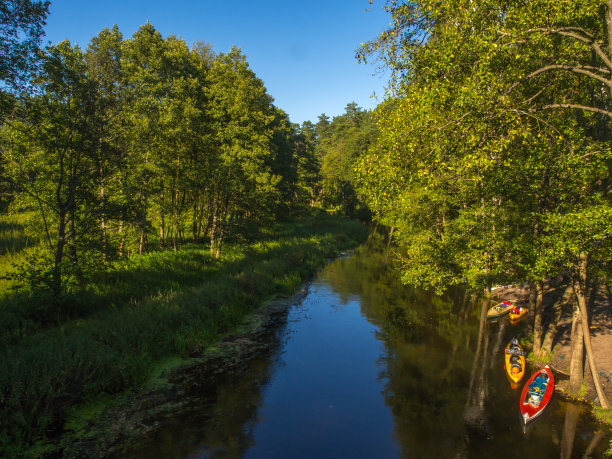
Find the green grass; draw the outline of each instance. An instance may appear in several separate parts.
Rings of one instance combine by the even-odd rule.
[[[186,357],[217,342],[221,336],[239,327],[249,313],[270,296],[291,294],[329,258],[344,250],[355,246],[366,238],[366,229],[357,223],[324,214],[309,214],[301,218],[262,231],[258,241],[248,244],[228,244],[221,261],[211,259],[206,246],[189,245],[176,252],[158,252],[136,257],[127,262],[117,263],[87,289],[67,295],[59,310],[50,305],[50,298],[25,291],[4,293],[0,301],[0,455],[19,455],[27,446],[44,444],[45,438],[57,436],[63,429],[73,407],[100,399],[145,384],[165,362]]]

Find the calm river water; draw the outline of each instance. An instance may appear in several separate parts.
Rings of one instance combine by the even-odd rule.
[[[459,292],[440,297],[402,286],[380,252],[363,246],[354,255],[330,262],[311,285],[304,300],[290,309],[286,326],[270,338],[276,343],[272,351],[252,362],[242,377],[233,377],[220,386],[213,401],[194,405],[188,413],[180,413],[133,454],[133,458],[172,457],[197,458],[220,457],[271,458],[486,458],[603,457],[610,440],[610,431],[597,425],[583,406],[565,402],[556,394],[543,416],[524,432],[519,418],[518,403],[520,389],[513,389],[503,370],[503,348],[513,336],[521,335],[524,324],[510,325],[506,318],[488,325],[482,318],[482,306]]]

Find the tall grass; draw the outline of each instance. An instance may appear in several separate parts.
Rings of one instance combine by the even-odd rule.
[[[211,258],[206,247],[190,245],[177,252],[161,252],[137,257],[126,263],[118,263],[94,285],[68,299],[74,311],[52,320],[36,320],[36,307],[16,308],[5,301],[0,304],[0,320],[9,320],[0,326],[0,455],[15,455],[24,451],[24,447],[61,432],[68,410],[76,404],[138,386],[147,380],[156,362],[174,356],[184,357],[217,341],[219,337],[239,326],[246,316],[267,297],[291,293],[323,263],[326,258],[354,246],[365,238],[367,232],[361,225],[337,217],[313,214],[262,231],[259,241],[248,244],[230,244],[222,261]],[[42,314],[50,312],[44,310],[44,299],[30,297]]]

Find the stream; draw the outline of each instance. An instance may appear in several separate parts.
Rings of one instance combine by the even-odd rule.
[[[254,458],[397,458],[401,457],[430,458],[535,457],[540,458],[603,457],[610,444],[610,429],[597,423],[584,405],[567,402],[556,394],[542,416],[524,431],[518,411],[520,388],[512,388],[503,368],[503,350],[510,339],[523,333],[524,324],[511,325],[506,317],[492,324],[482,320],[483,303],[473,301],[459,290],[440,296],[402,285],[381,251],[365,246],[349,257],[337,259],[328,264],[311,283],[303,300],[289,309],[286,324],[271,334],[271,350],[251,361],[246,372],[222,380],[214,395],[214,402],[194,403],[187,412],[178,413],[127,457],[138,458],[172,457],[195,458],[239,457]]]

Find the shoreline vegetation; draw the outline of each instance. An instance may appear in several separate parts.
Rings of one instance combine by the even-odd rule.
[[[29,292],[5,292],[0,300],[0,340],[2,356],[0,370],[1,418],[0,452],[4,456],[22,455],[28,447],[31,457],[49,453],[45,448],[55,448],[47,439],[57,439],[65,430],[69,415],[76,406],[94,406],[104,399],[144,385],[159,368],[161,363],[197,355],[240,326],[248,315],[269,298],[291,295],[329,258],[355,246],[367,238],[367,230],[362,224],[315,209],[261,231],[256,242],[227,242],[221,261],[211,255],[207,245],[188,244],[177,251],[162,251],[134,257],[102,273],[95,285],[81,291],[67,294],[63,299],[62,314],[51,315],[52,303]]]

